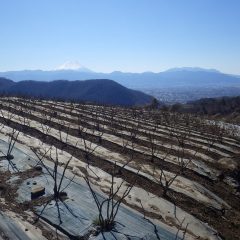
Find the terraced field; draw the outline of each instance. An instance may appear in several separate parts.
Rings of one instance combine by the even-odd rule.
[[[35,225],[39,233],[35,239],[55,239],[56,233],[52,227],[56,228],[60,238],[88,239],[147,239],[240,239],[240,220],[239,189],[240,173],[239,166],[240,140],[237,127],[224,126],[224,124],[207,120],[197,116],[170,113],[138,108],[134,109],[21,98],[5,97],[0,99],[0,134],[2,142],[0,148],[2,155],[0,162],[1,179],[0,192],[0,210],[10,221],[17,212],[19,220],[13,226],[28,224],[27,230],[20,239],[34,239],[31,227],[35,218],[33,212],[41,218]],[[112,189],[115,201],[122,200],[120,209],[117,214],[119,226],[109,231],[93,231],[94,219],[99,215],[91,188],[103,199],[108,197]],[[55,184],[49,173],[49,169],[54,169],[58,167],[57,175],[63,176],[63,189],[68,198],[60,201],[60,211],[48,206],[48,198],[53,194],[51,186]],[[45,195],[33,200],[31,199],[32,183],[45,187]],[[12,159],[4,157],[12,144]],[[71,206],[72,211],[67,211],[65,205]],[[36,165],[43,167],[40,172]],[[0,226],[4,238],[4,228]]]

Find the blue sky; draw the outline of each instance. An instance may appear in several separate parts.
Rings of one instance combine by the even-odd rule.
[[[71,60],[77,60],[83,65],[93,70],[103,72],[110,72],[116,70],[135,72],[151,71],[158,72],[174,67],[195,66],[206,68],[215,68],[227,73],[240,74],[240,0],[235,0],[0,0],[1,13],[0,24],[0,71],[27,69],[53,69],[65,62]]]

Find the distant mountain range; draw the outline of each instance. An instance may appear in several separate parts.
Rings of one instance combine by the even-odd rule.
[[[139,91],[129,89],[111,80],[104,79],[81,81],[76,81],[58,80],[49,82],[39,81],[32,81],[30,80],[17,82],[4,78],[0,78],[0,93],[4,93],[12,95],[21,95],[35,97],[41,97],[49,99],[56,99],[71,100],[84,101],[105,104],[126,106],[143,105],[150,104],[153,98],[149,95],[143,93]]]
[[[174,87],[184,87],[188,86],[190,87],[225,86],[240,86],[240,76],[236,76],[222,73],[218,71],[213,69],[189,68],[176,68],[166,71],[158,73],[149,72],[139,73],[126,73],[117,71],[110,73],[97,73],[83,67],[67,70],[68,63],[63,66],[61,66],[60,70],[47,71],[37,70],[10,71],[8,72],[0,72],[0,77],[3,77],[11,79],[15,81],[28,80],[48,81],[57,80],[77,80],[100,79],[112,79],[117,82],[127,87],[138,89],[144,89]],[[71,68],[76,65],[71,64]]]
[[[0,77],[3,77],[11,79],[17,82],[24,80],[35,80],[44,82],[56,80],[66,80],[73,81],[77,80],[102,79],[111,79],[128,88],[139,90],[155,97],[162,102],[169,103],[181,102],[182,103],[202,98],[229,96],[236,96],[240,95],[240,76],[222,73],[214,69],[191,68],[187,67],[183,68],[174,68],[163,72],[155,73],[151,72],[137,73],[129,73],[117,71],[110,73],[100,73],[94,72],[89,69],[84,67],[77,62],[68,62],[51,71],[31,70],[0,72]]]

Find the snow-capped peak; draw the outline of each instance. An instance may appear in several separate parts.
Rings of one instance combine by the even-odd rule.
[[[55,69],[56,70],[67,70],[82,71],[88,71],[86,72],[90,71],[90,70],[81,65],[78,61],[68,61],[66,62]]]

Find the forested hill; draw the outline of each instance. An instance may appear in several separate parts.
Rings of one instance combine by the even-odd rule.
[[[240,113],[240,96],[236,96],[238,97],[230,97],[212,98],[208,98],[202,99],[195,101],[190,102],[187,104],[192,111],[194,112],[208,114],[230,114],[236,112]]]
[[[139,91],[132,90],[125,87],[117,83],[112,80],[102,79],[95,80],[77,81],[58,80],[49,82],[37,81],[27,81],[15,82],[11,80],[4,78],[0,78],[0,92],[12,95],[22,95],[34,97],[42,97],[50,99],[56,98],[57,99],[86,101],[104,104],[120,105],[124,106],[145,105],[151,103],[152,97]]]
[[[238,97],[228,97],[214,98],[210,98],[198,99],[200,100],[190,102],[186,104],[175,104],[167,108],[169,109],[169,110],[177,112],[187,113],[191,113],[205,115],[213,119],[223,120],[224,121],[236,124],[240,124],[240,96],[236,96]]]

